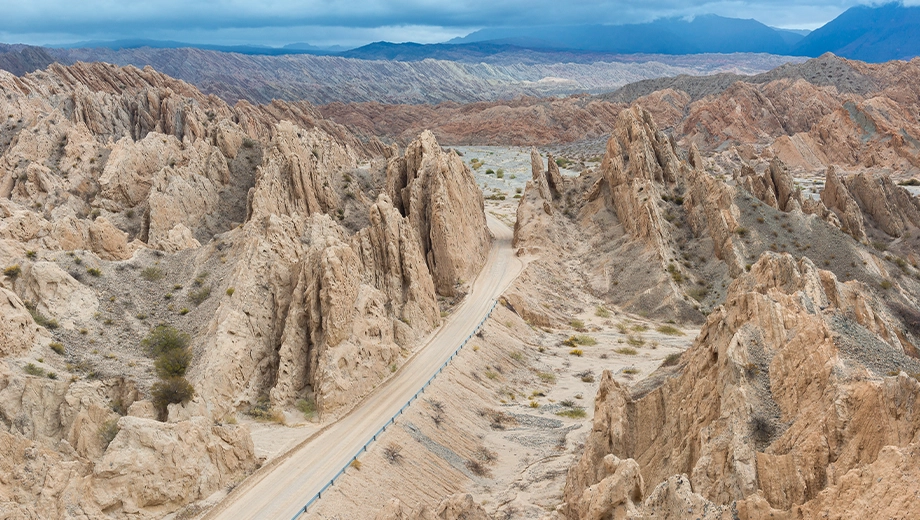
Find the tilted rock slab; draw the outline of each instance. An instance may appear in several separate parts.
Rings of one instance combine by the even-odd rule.
[[[471,172],[459,156],[452,152],[444,153],[431,132],[425,131],[408,146],[403,157],[391,159],[387,169],[387,190],[397,209],[409,219],[419,236],[422,248],[438,294],[445,296],[455,296],[458,284],[472,282],[485,262],[491,241],[485,217],[483,196]]]

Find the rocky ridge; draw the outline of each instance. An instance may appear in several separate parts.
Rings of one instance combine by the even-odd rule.
[[[386,148],[375,140],[361,141],[304,103],[228,104],[154,70],[81,63],[68,68],[57,65],[21,78],[0,75],[0,109],[6,117],[0,128],[0,262],[4,266],[0,408],[0,434],[11,455],[1,463],[13,468],[0,483],[0,512],[13,518],[62,516],[155,518],[174,512],[240,481],[259,465],[249,433],[235,422],[236,413],[265,408],[276,416],[299,401],[311,402],[321,417],[336,416],[362,397],[396,369],[441,318],[436,287],[451,295],[474,279],[490,248],[482,197],[468,169],[427,134],[408,152],[410,177],[396,199],[387,194]],[[187,376],[196,390],[193,399],[169,406],[166,422],[159,421],[149,398],[153,363],[139,343],[150,329],[149,317],[190,333],[192,360]]]

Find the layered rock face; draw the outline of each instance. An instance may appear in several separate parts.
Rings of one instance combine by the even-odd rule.
[[[529,181],[518,208],[514,243],[520,254],[548,254],[562,244],[561,237],[571,233],[567,228],[575,225],[595,236],[581,261],[592,274],[592,290],[633,311],[657,315],[677,316],[683,320],[701,320],[701,316],[681,285],[714,276],[726,276],[725,268],[735,275],[743,270],[745,245],[737,242],[734,234],[738,210],[734,203],[735,190],[702,170],[702,161],[696,152],[696,166],[681,157],[682,152],[658,129],[649,112],[637,107],[621,112],[602,163],[597,171],[586,171],[578,180],[566,181],[560,176],[552,158],[546,170],[538,153],[532,151],[533,179]],[[711,266],[715,271],[698,270],[680,257],[689,258],[684,246],[691,240],[702,254],[714,255],[723,267]]]
[[[443,152],[431,132],[426,131],[408,146],[403,157],[391,159],[387,169],[387,190],[395,205],[417,230],[429,269],[434,279],[436,291],[442,296],[454,296],[458,291],[458,287],[471,282],[485,261],[491,241],[485,219],[483,197],[470,170],[456,154]]]
[[[905,354],[907,343],[916,344],[917,337],[888,334],[900,326],[860,282],[840,283],[832,273],[817,269],[810,260],[768,253],[731,285],[725,304],[710,315],[694,346],[684,354],[677,368],[663,370],[629,392],[604,374],[597,400],[594,427],[579,463],[569,471],[564,512],[566,518],[671,517],[676,498],[703,508],[705,518],[725,518],[729,511],[741,518],[800,517],[823,511],[836,518],[845,513],[849,500],[834,504],[832,499],[885,468],[897,482],[912,476],[908,461],[915,457],[920,421],[911,404],[920,396],[920,383],[895,367],[920,367],[920,363]],[[900,493],[915,494],[916,487],[893,486],[884,491],[868,484],[855,495],[874,499],[877,514],[895,513]],[[692,487],[678,485],[687,478]]]
[[[0,517],[22,518],[67,516],[153,518],[166,516],[241,480],[258,466],[248,430],[224,422],[224,418],[264,401],[279,411],[299,399],[314,399],[321,414],[343,412],[393,372],[440,321],[436,281],[452,292],[458,279],[473,281],[490,247],[481,193],[463,163],[423,135],[411,157],[398,202],[387,195],[385,148],[378,140],[361,141],[302,102],[232,106],[155,71],[83,63],[72,67],[55,67],[20,78],[0,74],[0,254],[0,443],[8,449],[0,461]],[[160,321],[190,334],[193,358],[186,374],[196,393],[188,403],[169,405],[166,422],[157,421],[151,393],[153,361],[140,340]]]
[[[308,384],[313,390],[317,404],[321,410],[330,411],[354,401],[356,396],[364,396],[391,372],[390,366],[401,363],[402,353],[413,346],[413,341],[439,323],[439,312],[432,280],[421,252],[415,232],[408,221],[401,216],[384,194],[369,210],[371,225],[350,238],[324,230],[331,222],[316,222],[310,232],[311,247],[301,264],[299,276],[283,333],[277,382],[271,393],[273,401],[286,403],[301,395]]]

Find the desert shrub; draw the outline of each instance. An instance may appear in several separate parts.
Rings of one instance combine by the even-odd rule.
[[[595,316],[603,318],[610,318],[611,314],[609,310],[602,306],[598,306],[595,311]]]
[[[587,416],[585,409],[581,407],[575,407],[571,408],[557,412],[556,411],[556,415],[559,416],[576,419],[577,418],[583,418]]]
[[[578,348],[570,350],[570,355],[571,355],[579,357],[583,356],[583,350],[581,349],[576,349]]]
[[[575,374],[576,377],[580,378],[582,382],[590,383],[595,381],[594,373],[590,370],[586,370],[579,373]]]
[[[360,470],[362,466],[361,462],[357,459],[353,459],[350,464],[351,467],[357,470]]]
[[[57,320],[48,318],[38,311],[35,305],[27,304],[26,307],[33,319],[38,325],[46,328],[50,330],[58,329],[59,325]]]
[[[664,360],[661,365],[665,367],[678,365],[681,357],[681,353],[672,353],[667,356]]]
[[[738,226],[734,231],[736,234],[743,238],[747,236],[748,232],[748,229],[744,227]]]
[[[236,288],[230,287],[226,289],[226,295],[228,296],[232,296],[234,293]]]
[[[539,403],[535,400],[530,400],[529,405],[532,408],[539,408]]]
[[[189,300],[197,306],[204,302],[210,296],[211,290],[211,286],[203,286],[196,290],[189,292],[188,296]]]
[[[572,319],[569,323],[570,327],[571,327],[576,330],[580,331],[585,329],[585,324],[582,320],[578,319]]]
[[[33,250],[30,250],[26,251],[26,257],[29,259],[35,259],[37,256],[37,252]]]
[[[65,351],[65,348],[63,344],[59,342],[55,341],[54,341],[49,344],[50,348],[56,353],[60,355],[64,355]]]
[[[46,375],[45,370],[41,368],[32,363],[29,363],[24,366],[24,371],[29,375],[40,377],[44,377]]]
[[[154,364],[156,372],[159,378],[166,379],[184,376],[193,356],[188,348],[173,348],[159,355],[156,359]]]
[[[497,178],[500,179],[504,178],[504,170],[502,169],[498,169],[495,173]]]
[[[616,353],[623,355],[636,355],[637,353],[636,349],[628,347],[623,347],[615,350]]]
[[[668,335],[678,336],[682,336],[685,334],[681,330],[673,326],[669,325],[663,325],[655,329],[660,333]]]
[[[167,408],[169,404],[183,404],[188,402],[194,397],[195,393],[193,386],[183,377],[174,377],[156,382],[152,385],[151,390],[152,401],[158,413],[161,420],[165,420],[168,412]]]
[[[891,289],[893,285],[891,281],[887,279],[883,279],[879,284],[882,289],[887,290]]]
[[[120,430],[117,424],[117,420],[113,419],[105,422],[100,426],[98,431],[100,438],[102,449],[106,450],[109,445],[117,435]]]
[[[21,267],[17,264],[4,268],[3,274],[13,280],[15,280],[21,273]]]
[[[759,415],[756,415],[751,418],[750,422],[751,436],[757,441],[761,443],[765,443],[770,440],[775,432],[775,427],[768,419]]]
[[[486,477],[490,475],[489,469],[481,462],[477,460],[473,459],[466,460],[466,466],[470,471],[472,473],[480,477]]]
[[[101,269],[91,267],[86,269],[87,273],[94,277],[101,277],[102,273]]]
[[[145,348],[151,356],[157,357],[172,350],[179,350],[187,348],[191,339],[188,334],[165,324],[160,324],[153,328],[149,334],[141,341],[141,346]]]
[[[548,372],[538,372],[537,375],[540,380],[544,383],[556,383],[556,377],[554,373]]]
[[[574,335],[574,342],[579,345],[586,346],[593,346],[597,344],[597,340],[590,336],[584,334]]]
[[[145,268],[140,271],[140,277],[144,280],[149,282],[153,282],[161,280],[165,277],[165,273],[159,268],[155,266],[150,266]]]
[[[402,447],[394,443],[392,443],[384,448],[383,455],[386,460],[392,464],[399,464],[402,460],[403,457],[401,453]]]
[[[623,370],[623,373],[629,375],[634,375],[639,373],[640,371],[639,369],[632,367],[630,367]]]
[[[300,399],[295,404],[298,410],[302,412],[305,419],[311,419],[315,416],[316,412],[316,405],[314,400]]]

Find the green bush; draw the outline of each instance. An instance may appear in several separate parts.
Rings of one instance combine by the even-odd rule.
[[[43,377],[45,376],[45,370],[39,367],[32,363],[25,364],[24,371],[29,375]]]
[[[49,344],[49,347],[56,353],[62,356],[65,352],[65,348],[63,344],[59,342],[55,341],[54,341]]]
[[[315,401],[311,400],[301,399],[294,403],[298,410],[302,412],[304,416],[304,418],[310,420],[315,416],[316,412],[316,406]]]
[[[186,349],[190,342],[190,336],[186,333],[178,330],[168,325],[162,324],[154,327],[148,335],[142,340],[141,344],[148,352],[151,356],[156,357],[173,350],[179,350]]]
[[[160,419],[165,420],[168,411],[167,406],[170,404],[182,404],[186,403],[194,397],[195,393],[193,386],[183,377],[173,377],[153,384],[151,388],[151,394],[153,403],[158,412]]]
[[[102,274],[101,270],[97,268],[92,268],[92,267],[86,269],[87,273],[94,277],[100,277]]]
[[[50,319],[40,313],[34,305],[27,304],[26,306],[35,323],[50,330],[58,329],[59,323],[54,319]]]
[[[191,361],[192,354],[188,348],[174,348],[163,353],[157,357],[154,364],[158,377],[165,380],[171,378],[184,376]]]
[[[665,367],[678,365],[681,357],[681,353],[672,353],[667,356],[662,363],[661,366]]]
[[[557,412],[556,411],[556,415],[564,417],[576,419],[577,418],[583,418],[587,416],[585,409],[581,407],[576,407],[572,408]]]
[[[682,336],[685,334],[681,330],[673,326],[669,325],[663,325],[657,328],[657,330],[660,333],[668,335],[678,336]]]
[[[17,264],[8,267],[4,269],[3,274],[13,280],[15,280],[21,273],[21,267]]]
[[[211,290],[211,286],[204,286],[199,289],[189,292],[188,297],[191,302],[198,306],[206,300],[210,296]]]
[[[146,281],[153,282],[161,280],[165,277],[165,273],[159,268],[154,266],[143,268],[140,273],[140,277]]]

